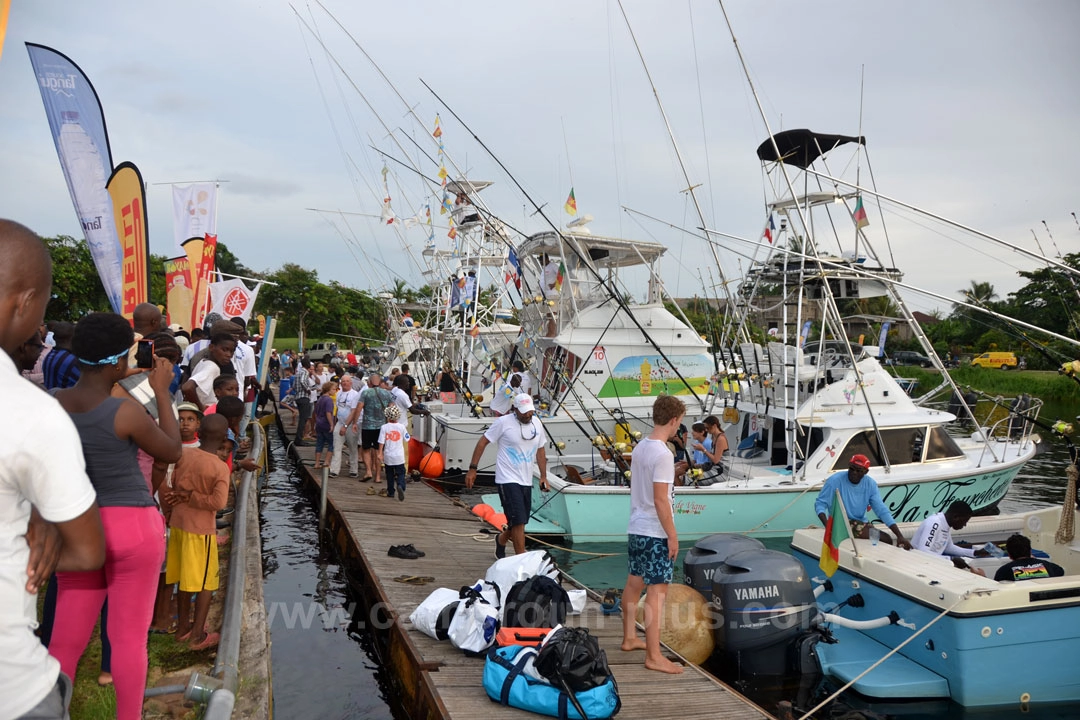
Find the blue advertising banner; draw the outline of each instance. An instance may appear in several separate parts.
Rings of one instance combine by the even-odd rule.
[[[119,314],[122,309],[122,254],[115,226],[112,201],[106,187],[113,168],[103,112],[95,90],[80,68],[66,56],[48,47],[26,43],[39,87],[49,124],[65,178],[87,243],[113,310]]]

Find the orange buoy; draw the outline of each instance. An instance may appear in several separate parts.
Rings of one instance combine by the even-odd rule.
[[[471,509],[471,512],[483,520],[487,520],[494,512],[494,508],[486,503],[479,503]]]
[[[444,461],[440,452],[436,451],[432,451],[422,458],[418,464],[418,468],[422,476],[429,479],[437,478],[442,475],[444,468]]]
[[[426,447],[425,443],[411,436],[408,445],[408,468],[417,468],[422,460]]]
[[[506,515],[502,513],[494,513],[494,512],[484,519],[497,529],[502,530],[508,523]]]

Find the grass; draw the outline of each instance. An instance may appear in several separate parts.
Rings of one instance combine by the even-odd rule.
[[[89,720],[109,720],[116,717],[115,692],[111,686],[101,687],[96,683],[101,669],[101,648],[99,631],[96,627],[79,663],[70,709],[71,717]],[[173,635],[151,634],[149,638],[148,647],[149,667],[154,671],[160,670],[160,674],[166,674],[194,666],[202,666],[209,670],[212,650],[193,652],[184,643],[178,643]],[[196,717],[194,708],[189,717]]]
[[[1024,392],[1046,401],[1080,401],[1080,383],[1053,371],[984,369],[977,367],[966,366],[951,370],[950,374],[958,385],[967,386],[992,395],[1000,395],[1014,396]],[[898,375],[918,378],[921,388],[930,388],[937,384],[938,372],[930,370],[924,370],[914,367],[900,366],[895,368]]]

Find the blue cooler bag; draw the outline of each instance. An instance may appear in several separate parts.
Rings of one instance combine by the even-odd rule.
[[[489,697],[500,704],[566,720],[601,720],[615,716],[622,707],[614,677],[609,675],[604,684],[575,694],[577,702],[585,713],[585,719],[576,709],[567,692],[551,684],[523,674],[523,670],[530,659],[535,660],[537,650],[533,647],[512,645],[492,648],[486,658],[483,676],[483,686]]]

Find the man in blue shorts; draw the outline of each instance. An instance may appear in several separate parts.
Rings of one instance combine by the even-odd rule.
[[[628,579],[621,599],[624,636],[620,649],[627,651],[642,649],[646,650],[645,665],[647,669],[673,674],[683,673],[683,667],[664,657],[660,649],[660,626],[662,610],[678,553],[678,541],[674,521],[673,503],[674,491],[674,456],[666,443],[676,435],[685,414],[685,404],[675,396],[660,395],[653,405],[654,428],[648,437],[637,444],[633,451],[631,466],[631,510],[628,528]],[[640,640],[636,633],[636,611],[640,596],[648,585],[644,613],[645,641]]]
[[[508,527],[496,536],[495,557],[502,559],[505,555],[507,542],[512,540],[516,554],[525,553],[525,527],[530,516],[533,479],[533,464],[537,466],[541,492],[549,491],[546,476],[546,451],[547,435],[539,419],[534,416],[533,400],[529,395],[519,394],[512,401],[513,412],[496,419],[481,437],[476,445],[465,480],[466,488],[472,488],[477,474],[478,464],[488,443],[498,444],[495,473],[495,479]]]

